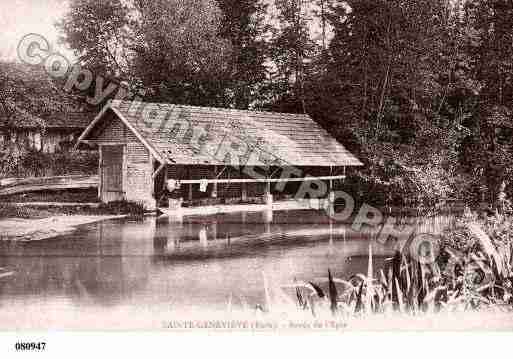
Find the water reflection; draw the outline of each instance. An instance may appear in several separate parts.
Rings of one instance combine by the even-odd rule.
[[[347,224],[334,222],[318,211],[236,213],[212,216],[147,218],[143,221],[112,221],[85,226],[73,234],[38,243],[0,243],[0,267],[16,272],[14,276],[0,279],[0,305],[23,306],[28,302],[49,303],[65,299],[74,305],[105,306],[127,305],[134,306],[160,304],[164,303],[174,306],[189,306],[224,307],[230,295],[243,296],[248,303],[261,303],[263,293],[262,272],[266,273],[270,282],[277,284],[291,282],[294,278],[306,280],[325,276],[329,267],[336,277],[347,277],[353,273],[366,273],[368,241],[377,235],[376,231],[365,227],[362,232],[354,232]],[[438,233],[451,224],[455,217],[408,219],[409,223],[416,226],[420,232]],[[382,265],[384,256],[393,254],[393,244],[373,246],[376,268]]]
[[[188,217],[185,221],[172,218],[159,218],[156,222],[155,247],[155,258],[159,259],[193,259],[226,256],[233,256],[236,249],[253,255],[254,247],[260,247],[260,252],[269,246],[289,246],[302,245],[312,242],[321,245],[327,249],[329,253],[336,253],[338,249],[343,249],[345,243],[349,240],[376,239],[380,228],[363,227],[361,231],[355,232],[348,224],[336,222],[327,217],[321,215],[317,212],[295,211],[296,213],[264,211],[264,212],[230,214],[208,216]],[[310,217],[305,221],[305,215]]]

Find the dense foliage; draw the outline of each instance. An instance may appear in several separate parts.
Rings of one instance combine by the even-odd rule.
[[[7,157],[9,160],[2,163],[2,171],[3,177],[13,177],[17,178],[30,177],[40,177],[74,175],[92,175],[97,174],[98,166],[98,153],[90,151],[79,152],[75,151],[64,151],[56,153],[45,153],[34,150],[17,150]]]
[[[512,217],[500,217],[478,220],[470,216],[462,220],[443,234],[439,253],[431,246],[419,260],[414,254],[414,241],[406,243],[393,257],[388,259],[384,269],[376,271],[373,264],[372,244],[369,250],[368,273],[355,273],[349,277],[339,278],[328,270],[327,277],[308,282],[298,281],[280,286],[286,293],[295,298],[297,307],[302,311],[309,312],[315,317],[325,317],[330,311],[333,316],[348,318],[365,314],[388,314],[392,313],[417,316],[441,312],[446,314],[476,309],[510,312],[513,301],[513,263],[512,256],[513,244],[511,236]],[[268,300],[264,307],[270,310],[273,306],[272,301]]]
[[[365,168],[354,175],[358,193],[383,194],[368,197],[382,202],[434,202],[445,197],[458,197],[494,203],[512,168],[511,155],[513,76],[513,3],[505,0],[469,0],[465,1],[427,0],[314,0],[199,0],[119,1],[73,0],[68,13],[59,24],[65,43],[71,47],[84,65],[105,77],[128,82],[149,100],[198,105],[272,109],[280,111],[308,113],[366,163]]]
[[[131,219],[140,219],[144,217],[145,213],[144,205],[140,203],[125,201],[118,201],[107,204],[100,204],[96,207],[92,207],[85,205],[62,206],[58,205],[48,206],[40,207],[42,206],[23,205],[2,201],[0,204],[0,218],[35,219],[41,219],[55,216],[70,215],[101,216],[124,216]]]

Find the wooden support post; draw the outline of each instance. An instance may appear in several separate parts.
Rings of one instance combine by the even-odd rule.
[[[191,182],[188,187],[188,197],[189,205],[193,204],[192,203],[193,197],[193,185]],[[187,177],[191,178],[191,168],[187,168]]]
[[[161,192],[162,190],[164,194],[167,193],[167,189],[168,173],[168,169],[167,164],[164,168],[164,173],[163,188],[161,188]],[[167,196],[166,199],[167,201]]]
[[[103,162],[103,150],[101,145],[99,145],[99,155],[98,174],[99,178],[98,193],[98,197],[101,201],[102,200],[101,196],[102,192],[103,178],[102,170]]]
[[[244,202],[246,202],[248,197],[247,192],[247,185],[246,183],[242,183],[241,185],[241,189],[242,193],[241,196],[241,200]]]
[[[329,191],[332,192],[333,190],[333,179],[330,179],[329,182]],[[331,165],[330,168],[330,172],[329,176],[331,177],[333,174],[333,169]]]
[[[242,184],[241,182],[241,200],[242,202],[246,202],[247,200],[247,184],[243,182]],[[240,170],[240,176],[242,179],[242,170]]]
[[[217,183],[213,183],[213,187],[211,195],[212,198],[217,198],[218,194],[218,185]],[[214,166],[214,177],[218,178],[217,177],[217,166]]]
[[[121,199],[126,201],[128,192],[127,179],[128,171],[127,173],[128,160],[127,162],[128,156],[128,150],[126,145],[121,145],[122,159],[121,183]],[[151,208],[151,203],[148,207],[148,203],[146,203],[146,209],[153,209],[155,208]]]
[[[334,250],[334,246],[333,229],[333,221],[331,217],[329,219],[329,243],[328,250],[330,254],[333,254]]]
[[[155,198],[156,197],[155,180],[156,176],[155,175],[155,165],[156,161],[153,157],[151,153],[150,152],[149,158],[150,156],[149,163],[150,161],[151,175],[151,197]]]
[[[272,208],[273,204],[273,197],[271,193],[271,184],[268,180],[266,183],[265,197],[265,203],[268,207]],[[267,179],[269,179],[268,176]]]
[[[334,216],[335,214],[335,202],[334,204],[335,198],[335,193],[333,187],[333,180],[331,177],[329,180],[328,203],[329,212],[330,216]],[[330,172],[329,176],[332,177],[333,175],[333,169],[331,165],[330,168]],[[331,221],[330,219],[330,223],[331,225]],[[330,232],[331,234],[331,230],[330,228]]]

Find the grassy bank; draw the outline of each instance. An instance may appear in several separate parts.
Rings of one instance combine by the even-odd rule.
[[[79,203],[93,203],[98,202],[98,189],[68,189],[70,190],[46,191],[41,191],[5,196],[0,197],[0,202],[14,203],[45,202]]]
[[[94,207],[80,206],[46,206],[42,207],[28,206],[24,206],[7,203],[0,203],[0,241],[35,241],[49,239],[64,234],[73,232],[78,226],[97,222],[105,220],[123,218],[141,219],[145,214],[144,206],[138,203],[124,202],[113,202],[115,203],[103,204]]]
[[[145,215],[145,210],[143,205],[135,202],[119,201],[106,204],[102,204],[92,207],[84,205],[68,206],[23,206],[5,202],[0,204],[0,219],[5,218],[38,219],[47,218],[57,216],[69,216],[78,215],[83,216],[126,215],[132,218],[139,218]]]

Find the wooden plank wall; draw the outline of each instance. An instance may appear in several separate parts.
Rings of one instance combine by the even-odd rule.
[[[111,113],[107,113],[107,117],[104,121],[105,125],[101,128],[97,129],[91,136],[95,142],[100,143],[104,146],[111,144],[120,144],[125,146],[124,166],[124,187],[126,200],[146,203],[148,207],[154,207],[153,188],[153,163],[150,153],[146,148],[118,117]]]

